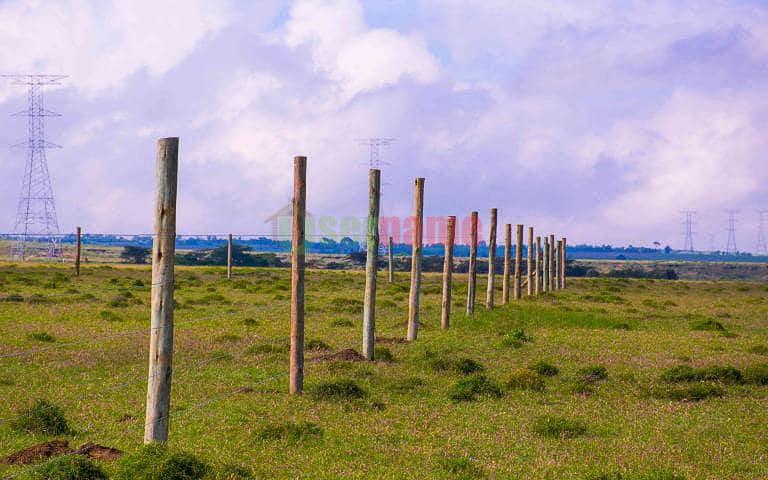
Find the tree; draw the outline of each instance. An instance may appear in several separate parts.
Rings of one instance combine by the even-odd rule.
[[[131,246],[124,246],[122,251],[120,255],[120,258],[127,263],[142,264],[147,264],[147,258],[150,254],[150,249],[145,247]]]

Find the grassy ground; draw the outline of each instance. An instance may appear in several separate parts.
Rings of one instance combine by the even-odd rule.
[[[244,466],[255,478],[626,478],[751,479],[768,477],[768,388],[753,379],[671,382],[660,379],[665,369],[676,366],[733,366],[745,373],[768,361],[767,289],[756,283],[593,279],[572,280],[568,290],[477,313],[472,319],[463,315],[466,292],[465,275],[457,275],[454,293],[454,321],[450,331],[439,330],[440,276],[425,276],[420,337],[416,343],[380,345],[394,355],[391,363],[307,362],[305,395],[294,399],[287,395],[287,356],[289,303],[289,270],[239,269],[235,280],[226,282],[221,268],[180,268],[177,277],[176,343],[170,448],[191,452],[220,471],[226,465]],[[0,457],[53,437],[17,431],[12,422],[17,412],[43,397],[61,407],[72,429],[71,445],[92,441],[134,453],[140,448],[144,425],[150,280],[148,268],[87,266],[79,279],[63,266],[0,266],[0,341]],[[323,341],[336,351],[346,348],[360,349],[363,272],[312,271],[307,274],[307,340]],[[399,273],[393,286],[381,274],[376,332],[383,337],[403,337],[407,312],[407,276]],[[554,376],[535,375],[528,367],[542,361],[558,368]],[[698,388],[723,395],[696,401],[660,399],[694,396]],[[349,382],[328,386],[335,381],[350,381],[363,390],[361,398],[346,398],[356,392]],[[482,365],[482,376],[460,372],[474,368],[471,359]],[[0,466],[0,475],[18,474],[21,468]],[[474,401],[459,401],[473,396],[472,386],[481,392]]]

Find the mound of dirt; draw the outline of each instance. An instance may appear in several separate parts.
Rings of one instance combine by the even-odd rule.
[[[11,465],[26,465],[39,463],[51,457],[68,453],[70,449],[67,440],[54,440],[35,445],[13,453],[1,459],[0,463]]]
[[[314,357],[308,360],[314,362],[335,361],[346,361],[355,362],[366,361],[366,358],[364,357],[355,350],[350,348],[351,349],[345,349],[338,352]]]
[[[407,343],[407,339],[400,337],[376,337],[375,343],[380,344],[386,344],[390,345],[399,344],[403,344]]]
[[[113,461],[119,458],[123,455],[122,451],[114,448],[92,443],[93,442],[88,442],[71,453],[73,454],[83,455],[94,459],[106,461]]]

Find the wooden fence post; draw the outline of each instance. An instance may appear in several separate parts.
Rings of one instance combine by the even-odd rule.
[[[172,373],[174,310],[174,263],[176,231],[176,209],[179,138],[162,138],[157,142],[156,187],[156,199],[152,262],[151,313],[150,350],[144,439],[144,443],[167,442],[168,434]]]
[[[535,271],[535,295],[539,295],[541,293],[542,279],[542,254],[541,237],[537,235],[536,240],[536,252],[535,264],[536,262]]]
[[[80,275],[81,257],[81,228],[79,225],[76,229],[76,245],[75,268],[75,275],[78,276]]]
[[[566,288],[566,281],[567,259],[567,244],[566,237],[562,237],[562,258],[561,281],[561,288],[564,289]]]
[[[291,277],[291,326],[289,372],[289,394],[301,394],[303,390],[304,364],[304,312],[305,239],[306,189],[306,175],[307,157],[298,155],[294,160],[294,184],[293,207],[292,241],[291,264],[292,268]]]
[[[231,281],[232,275],[232,265],[233,243],[233,238],[231,233],[228,234],[227,247],[227,279]]]
[[[477,259],[478,235],[478,212],[474,210],[471,214],[470,241],[470,253],[468,271],[467,307],[466,311],[467,315],[472,315],[474,312],[475,299],[476,295]]]
[[[544,247],[543,245],[544,252],[543,258],[544,262],[543,267],[543,292],[548,292],[550,289],[550,255],[551,251],[549,247],[549,237],[544,236]]]
[[[555,280],[555,290],[561,290],[561,283],[560,278],[561,280],[562,260],[562,240],[557,240],[555,270],[556,271]]]
[[[502,303],[505,305],[509,303],[509,294],[510,288],[509,284],[510,276],[511,241],[511,224],[505,224],[504,245],[504,260],[502,288]]]
[[[517,301],[521,298],[522,282],[522,259],[523,237],[523,229],[525,227],[521,224],[516,225],[516,246],[515,259],[514,282],[514,297]]]
[[[490,212],[490,227],[488,247],[489,248],[488,259],[487,291],[486,294],[486,308],[491,310],[494,306],[495,280],[495,263],[496,251],[497,229],[497,208],[492,208]]]
[[[367,239],[366,274],[363,320],[363,342],[362,355],[371,362],[374,358],[375,338],[375,313],[377,273],[379,238],[380,180],[380,169],[371,169],[369,173],[369,205]]]
[[[420,293],[422,266],[423,216],[424,178],[416,178],[414,185],[414,219],[410,291],[409,304],[409,314],[407,336],[408,341],[412,341],[417,340],[419,324]]]
[[[549,240],[549,246],[550,250],[549,257],[549,291],[553,291],[555,288],[555,247],[556,249],[555,240],[555,235],[550,233]]]
[[[389,283],[394,283],[394,276],[393,253],[393,240],[390,235],[388,238],[388,277]]]
[[[441,327],[444,329],[449,329],[450,325],[451,301],[452,278],[453,258],[453,253],[455,237],[455,232],[456,216],[449,216],[447,220],[446,231],[446,237],[444,261],[443,278],[442,304]]]
[[[527,295],[531,297],[534,293],[534,284],[533,286],[534,276],[533,272],[534,266],[534,232],[533,227],[528,227],[528,240],[527,263]]]

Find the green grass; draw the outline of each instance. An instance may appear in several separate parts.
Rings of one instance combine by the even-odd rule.
[[[454,274],[454,307],[450,331],[440,330],[440,294],[422,296],[420,339],[414,342],[387,341],[377,344],[376,357],[397,360],[372,362],[310,361],[314,357],[350,348],[361,351],[363,272],[307,271],[305,337],[332,347],[307,352],[304,396],[288,396],[289,270],[235,268],[235,281],[226,281],[223,267],[177,268],[175,347],[169,445],[163,452],[148,452],[142,445],[147,374],[150,267],[103,267],[87,264],[80,277],[72,277],[70,266],[1,264],[0,328],[0,457],[55,437],[67,439],[73,447],[91,441],[126,451],[123,460],[94,463],[114,479],[152,479],[162,471],[203,473],[211,479],[278,478],[376,478],[677,479],[751,479],[768,477],[765,426],[768,422],[768,328],[768,293],[750,283],[607,279],[571,279],[569,289],[464,316],[466,274]],[[393,286],[380,276],[376,325],[379,338],[404,338],[409,274],[399,272]],[[19,416],[43,398],[54,404],[67,426],[66,433],[52,434],[37,428],[17,428]],[[0,465],[0,477],[34,471],[27,467]],[[426,274],[424,287],[439,292],[440,275]],[[661,376],[679,369],[681,379],[666,381]],[[36,332],[49,334],[55,342],[35,339]],[[484,291],[485,279],[479,276],[478,292]]]

